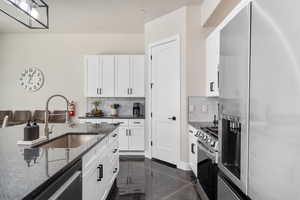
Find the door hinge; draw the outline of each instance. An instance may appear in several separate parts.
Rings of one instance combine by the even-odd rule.
[[[150,57],[151,61],[153,58],[152,54]]]
[[[153,117],[153,113],[151,111],[150,115],[151,119]]]
[[[151,140],[150,145],[153,146],[153,141],[152,142]]]
[[[150,86],[152,90],[154,83],[151,83]]]

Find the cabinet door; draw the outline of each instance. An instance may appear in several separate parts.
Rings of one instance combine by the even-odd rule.
[[[144,127],[133,127],[135,128],[130,128],[129,137],[129,149],[135,151],[144,151]]]
[[[99,83],[100,71],[99,60],[99,56],[87,56],[86,59],[86,96],[89,97],[99,97]]]
[[[101,97],[114,97],[115,81],[114,82],[115,64],[115,57],[113,56],[107,55],[103,55],[105,56],[101,56],[101,84],[100,93]]]
[[[120,127],[119,130],[119,150],[122,151],[128,151],[129,147],[128,149],[128,128],[126,127]]]
[[[144,65],[145,60],[144,59],[144,55],[136,55],[131,57],[131,81],[130,96],[135,97],[144,97],[145,95],[145,74],[144,68],[145,70],[145,63]]]
[[[218,69],[220,58],[220,32],[214,32],[207,38],[206,45],[206,75],[207,79],[206,83],[207,93],[208,96],[218,96],[219,94],[219,74]]]
[[[127,97],[129,96],[130,84],[130,56],[116,56],[116,73],[115,80],[116,84],[115,85],[116,96],[119,97]]]
[[[83,175],[83,200],[87,200],[96,199],[97,197],[97,188],[96,188],[98,184],[97,179],[98,174],[97,167],[94,167],[90,169]]]

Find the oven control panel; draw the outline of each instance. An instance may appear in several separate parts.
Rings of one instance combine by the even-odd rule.
[[[199,133],[198,139],[199,141],[200,142],[208,148],[213,150],[214,151],[218,151],[218,139],[215,137],[201,130]]]

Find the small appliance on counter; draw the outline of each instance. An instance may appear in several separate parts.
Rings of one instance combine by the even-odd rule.
[[[134,103],[133,106],[133,116],[136,117],[140,117],[141,115],[141,104],[139,103]]]

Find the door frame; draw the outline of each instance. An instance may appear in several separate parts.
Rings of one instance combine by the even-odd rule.
[[[180,107],[178,115],[177,113],[178,124],[177,126],[178,132],[176,136],[176,144],[177,144],[175,148],[176,156],[176,164],[177,168],[179,167],[180,163],[180,159],[181,145],[180,141],[181,135],[181,102],[181,93],[182,95],[181,87],[181,83],[182,59],[181,42],[180,35],[176,35],[171,37],[151,43],[148,47],[148,59],[147,57],[148,63],[148,84],[149,94],[148,101],[149,115],[148,113],[149,118],[148,131],[149,135],[148,136],[148,140],[149,150],[147,150],[146,156],[150,158],[150,159],[153,158],[153,151],[151,143],[153,139],[153,130],[152,125],[153,127],[153,121],[151,116],[152,110],[153,112],[152,105],[152,91],[151,87],[152,79],[152,62],[151,58],[152,52],[152,48],[172,42],[176,42],[179,58],[179,69],[180,77],[179,81],[180,89],[179,105]]]

